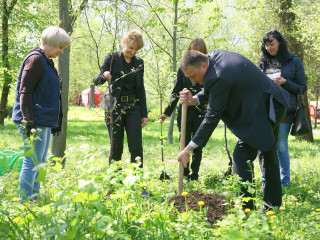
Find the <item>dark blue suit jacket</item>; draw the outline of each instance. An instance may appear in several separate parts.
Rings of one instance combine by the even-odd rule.
[[[256,149],[266,151],[270,149],[274,143],[275,139],[272,128],[272,124],[269,118],[269,109],[266,108],[266,94],[273,96],[276,101],[288,108],[290,104],[290,95],[286,90],[275,83],[270,79],[257,67],[248,59],[241,55],[233,52],[221,50],[217,50],[208,54],[209,60],[209,66],[204,81],[204,90],[197,94],[200,102],[207,99],[208,103],[206,115],[200,127],[193,138],[192,141],[201,146],[206,144],[221,118],[224,121],[230,130],[240,139]]]

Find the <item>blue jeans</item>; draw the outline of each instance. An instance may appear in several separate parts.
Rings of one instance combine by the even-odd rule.
[[[289,186],[290,184],[290,158],[288,148],[288,138],[291,127],[291,123],[282,123],[280,124],[277,150],[277,154],[279,159],[280,167],[281,181],[283,186]]]
[[[50,142],[51,134],[51,128],[47,127],[40,126],[36,126],[37,128],[36,137],[34,140],[33,144],[25,143],[29,139],[25,135],[24,131],[25,127],[21,124],[17,123],[17,127],[23,141],[24,151],[29,156],[24,156],[23,163],[20,175],[19,182],[19,200],[24,200],[27,198],[31,198],[31,200],[36,199],[38,193],[39,195],[40,182],[36,180],[38,176],[38,171],[34,169],[34,168],[41,163],[46,163],[47,159],[47,155]],[[31,150],[28,154],[27,152]]]
[[[290,131],[291,127],[291,123],[281,123],[279,129],[278,141],[277,148],[277,154],[279,161],[280,173],[282,186],[290,186],[290,158],[288,148],[288,138]],[[262,184],[266,183],[265,182],[265,179],[263,175],[263,173],[261,176],[262,180]]]

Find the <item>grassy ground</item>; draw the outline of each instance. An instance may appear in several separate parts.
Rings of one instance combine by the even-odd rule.
[[[178,154],[179,144],[177,127],[175,125],[173,145],[165,142],[163,147],[165,164],[161,164],[160,122],[150,122],[143,130],[144,162],[144,172],[133,176],[129,173],[139,171],[126,164],[130,156],[125,140],[123,159],[123,169],[121,178],[115,170],[116,165],[108,166],[109,141],[101,109],[88,110],[87,108],[70,106],[68,120],[68,127],[66,155],[67,159],[65,169],[48,166],[46,185],[42,188],[43,200],[32,206],[41,209],[40,213],[32,208],[21,211],[19,205],[12,200],[17,198],[18,174],[10,173],[0,177],[0,196],[2,208],[0,212],[0,224],[4,229],[0,239],[23,238],[23,236],[42,239],[53,237],[64,239],[82,239],[84,235],[91,239],[115,237],[113,239],[140,239],[147,236],[151,239],[210,239],[214,237],[221,239],[261,239],[273,239],[320,239],[319,227],[320,195],[320,174],[319,159],[320,133],[314,133],[314,143],[296,141],[294,137],[289,138],[292,177],[291,186],[284,189],[283,202],[284,210],[275,212],[274,218],[265,215],[262,210],[259,163],[255,160],[256,178],[257,185],[253,186],[257,194],[257,202],[258,210],[247,214],[229,205],[228,209],[237,214],[230,214],[213,229],[209,228],[202,215],[190,213],[186,216],[167,213],[173,210],[163,202],[166,198],[177,193],[178,164],[175,160]],[[184,191],[199,190],[209,193],[216,192],[225,196],[228,202],[239,202],[242,198],[235,198],[235,192],[239,187],[237,179],[233,178],[226,180],[220,178],[227,169],[228,159],[224,145],[224,129],[221,124],[216,130],[204,150],[199,182],[184,183]],[[22,143],[14,124],[6,119],[5,125],[0,127],[0,150],[19,150]],[[115,181],[112,175],[129,182],[114,191],[127,199],[100,204],[107,190]],[[140,186],[147,185],[156,198],[155,202],[144,202],[134,192],[138,189],[128,183],[135,182]],[[175,180],[165,183],[157,181],[163,169]],[[237,139],[227,130],[228,145],[231,152]],[[82,192],[93,194],[94,198],[86,198],[80,201],[73,200]],[[98,216],[105,219],[105,228],[101,229],[96,225]],[[168,123],[163,123],[163,134],[166,140]],[[12,222],[20,216],[29,220]],[[119,219],[119,215],[122,211],[127,220]],[[111,212],[112,206],[118,208],[120,212]],[[140,229],[141,233],[129,230],[132,228]],[[32,212],[36,212],[32,218],[27,218]],[[27,231],[35,220],[37,224]],[[78,211],[85,211],[84,218]],[[137,213],[132,213],[130,208],[136,209]],[[189,235],[185,235],[187,223]],[[55,232],[54,227],[62,229]],[[50,222],[46,225],[43,218]],[[95,215],[90,216],[94,208]],[[77,219],[73,224],[71,219]],[[76,232],[68,229],[75,228]],[[64,222],[65,228],[61,227]]]

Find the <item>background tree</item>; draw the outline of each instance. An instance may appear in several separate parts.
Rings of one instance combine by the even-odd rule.
[[[4,78],[2,89],[0,107],[0,124],[4,124],[4,121],[8,99],[9,92],[10,88],[10,84],[12,83],[13,77],[11,73],[10,75],[9,68],[10,70],[9,49],[9,19],[13,9],[17,2],[17,0],[12,0],[9,4],[7,0],[3,0],[1,1],[2,15],[2,52],[1,56],[2,62],[2,67],[1,72],[3,72],[3,80]]]
[[[63,116],[61,132],[58,136],[54,136],[52,142],[52,154],[58,157],[64,157],[65,153],[66,145],[67,123],[68,113],[68,104],[69,82],[69,74],[70,52],[70,47],[64,48],[64,53],[58,57],[58,68],[59,74],[63,82],[61,97],[63,113]],[[75,8],[76,10],[73,9],[71,0],[58,0],[59,17],[60,27],[66,30],[69,35],[71,35],[73,31],[73,27],[81,11],[87,6],[88,0],[83,0],[80,5]]]

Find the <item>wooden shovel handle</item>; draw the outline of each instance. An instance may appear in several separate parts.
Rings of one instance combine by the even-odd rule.
[[[182,106],[181,122],[181,126],[180,145],[180,152],[184,150],[185,146],[186,132],[186,128],[187,110],[187,103],[183,103]],[[182,161],[180,161],[179,164],[179,170],[178,189],[178,195],[181,195],[183,191],[183,179],[184,169]]]

